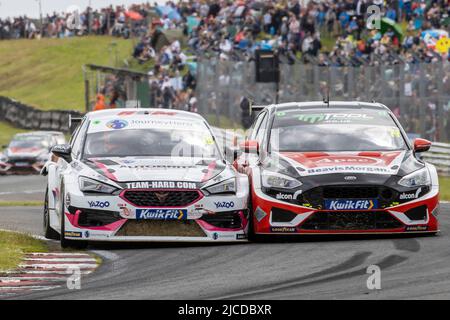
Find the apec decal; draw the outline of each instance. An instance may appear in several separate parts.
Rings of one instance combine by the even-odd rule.
[[[187,220],[187,210],[171,209],[136,209],[136,219],[139,220]]]
[[[90,208],[108,208],[110,207],[110,203],[107,201],[88,201]]]
[[[328,210],[366,210],[377,209],[378,207],[378,201],[374,199],[374,200],[352,199],[346,199],[344,200],[325,200],[325,208]]]
[[[130,189],[197,189],[197,187],[196,183],[190,182],[185,182],[163,181],[149,181],[147,182],[136,182],[126,183],[127,188]]]

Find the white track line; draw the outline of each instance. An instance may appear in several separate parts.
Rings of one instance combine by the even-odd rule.
[[[0,287],[0,294],[1,292],[2,291],[23,291],[27,290],[38,291],[45,291],[54,289],[62,287],[60,285],[56,285],[54,286],[29,286],[13,287],[15,286],[7,287]]]
[[[53,271],[45,270],[19,270],[15,271],[11,271],[5,272],[2,274],[8,275],[27,274],[32,274],[34,275],[43,274],[66,275],[68,274],[67,271],[59,271],[51,270]],[[93,272],[93,268],[88,270],[80,270],[80,274],[85,275],[89,274]]]
[[[56,252],[58,253],[34,253],[26,254],[26,256],[50,256],[69,257],[74,257],[83,256],[90,257],[90,255],[89,254],[81,253],[62,253]]]
[[[58,282],[66,280],[67,276],[62,276],[58,277],[0,277],[0,283],[14,283],[27,282],[34,281],[32,282],[39,281],[43,281]]]
[[[44,269],[61,269],[78,268],[95,269],[97,266],[97,264],[82,264],[84,263],[75,264],[65,263],[67,264],[61,263],[63,264],[19,264],[18,268],[23,268],[28,269],[32,268],[37,269],[39,268]]]

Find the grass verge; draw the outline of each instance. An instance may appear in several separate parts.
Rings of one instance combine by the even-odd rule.
[[[47,252],[48,250],[45,242],[24,234],[12,232],[0,231],[0,272],[5,271],[12,270],[19,264],[22,259],[24,254],[34,252]]]
[[[44,203],[40,201],[0,201],[0,207],[33,207],[44,206]]]
[[[0,41],[0,95],[9,97],[44,110],[55,109],[65,109],[84,110],[84,86],[82,66],[89,63],[110,66],[123,65],[123,60],[131,56],[133,44],[131,40],[122,39],[104,36],[88,36],[90,37],[70,38],[66,39],[16,40]]]

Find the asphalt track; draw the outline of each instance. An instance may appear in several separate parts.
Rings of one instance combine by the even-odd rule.
[[[81,290],[57,289],[14,296],[13,299],[450,299],[450,204],[441,204],[441,233],[437,236],[417,237],[347,238],[315,238],[297,239],[293,242],[280,241],[267,243],[256,243],[232,245],[173,245],[163,244],[153,245],[98,245],[88,248],[103,258],[103,263],[95,273],[82,279]],[[41,208],[0,208],[0,228],[19,230],[35,234],[41,234]],[[371,290],[367,289],[367,269],[372,264],[381,268],[381,290]],[[39,177],[31,177],[29,182],[23,180],[21,192],[34,187]],[[5,191],[4,184],[0,181],[0,192]]]

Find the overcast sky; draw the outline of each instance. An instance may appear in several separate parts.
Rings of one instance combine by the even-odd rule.
[[[100,8],[105,7],[111,4],[116,5],[127,5],[135,3],[143,3],[148,2],[145,0],[71,0],[41,0],[42,4],[42,10],[44,14],[54,12],[52,11],[62,12],[71,6],[76,5],[83,9],[88,6],[89,2],[91,2],[94,8]],[[19,16],[24,14],[30,17],[39,18],[39,0],[0,0],[0,18]],[[165,0],[157,0],[158,3],[165,3]],[[149,2],[153,4],[156,0],[150,0]]]

